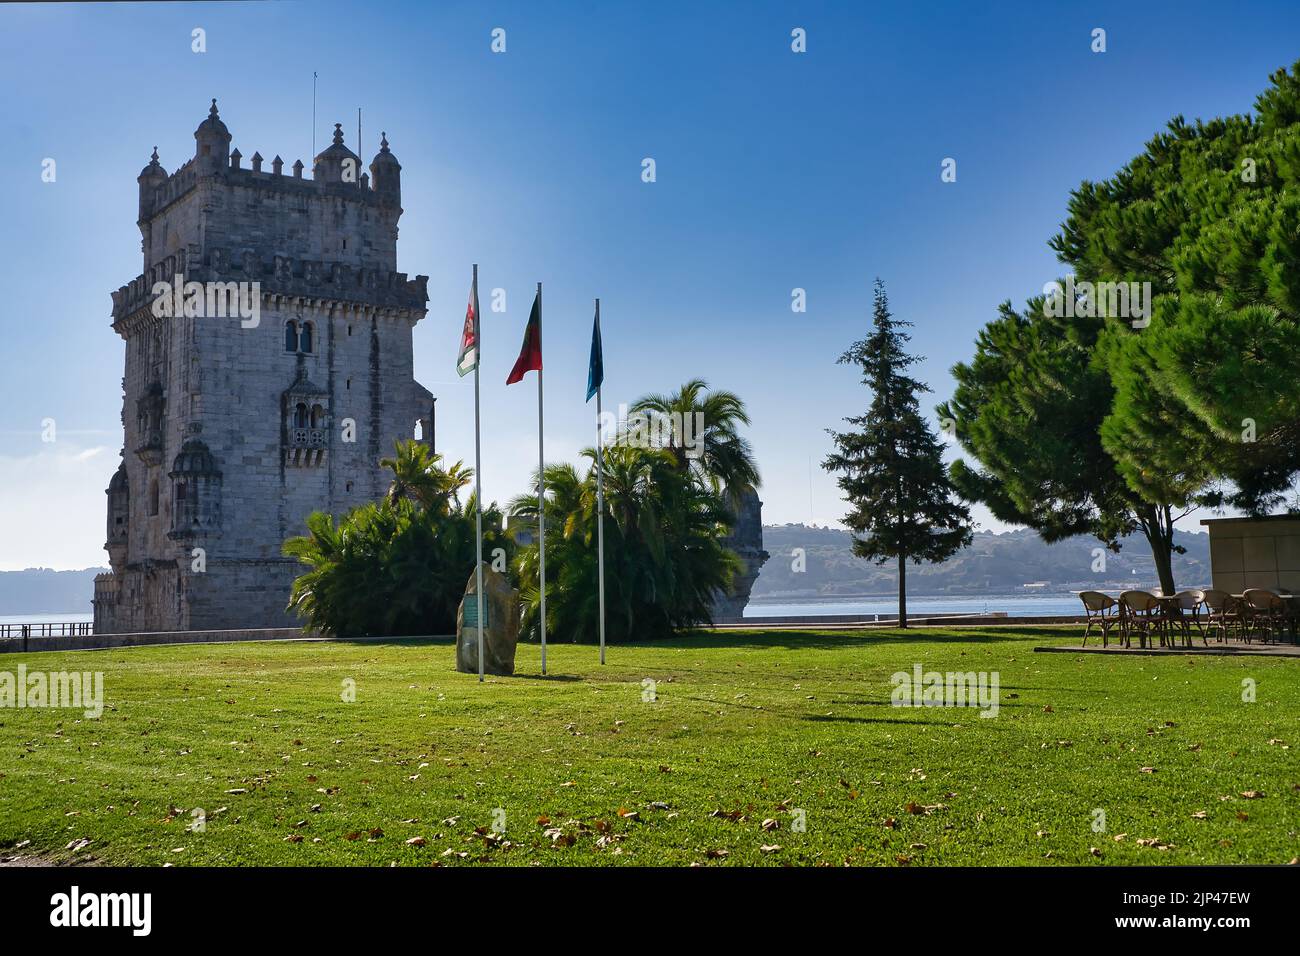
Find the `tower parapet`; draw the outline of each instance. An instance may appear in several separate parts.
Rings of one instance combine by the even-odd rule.
[[[354,235],[340,235],[338,249],[341,259],[359,267],[367,256],[394,270],[398,219],[401,214],[400,164],[391,151],[385,133],[367,174],[363,171],[361,158],[345,145],[342,124],[335,124],[333,143],[314,158],[311,177],[304,177],[302,160],[293,162],[291,175],[284,174],[284,161],[277,155],[266,171],[260,152],[253,153],[251,168],[244,165],[241,150],[231,148],[233,137],[221,118],[214,98],[208,116],[195,131],[195,155],[169,175],[159,163],[157,149],[139,176],[139,224],[143,238],[145,268],[179,251],[174,236],[187,231],[196,240],[195,215],[172,215],[197,190],[203,190],[205,203],[214,195],[239,190],[238,202],[277,206],[286,220],[313,218],[313,222],[290,222],[282,234],[255,238],[271,240],[282,239],[285,252],[298,258],[311,256],[303,241],[323,232],[323,212],[311,201],[326,196],[343,200],[354,212],[344,216]],[[158,222],[171,229],[153,228]]]

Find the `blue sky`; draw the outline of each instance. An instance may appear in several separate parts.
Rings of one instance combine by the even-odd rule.
[[[500,501],[524,490],[535,456],[535,386],[505,387],[537,280],[543,282],[549,460],[571,459],[591,440],[593,408],[583,403],[593,297],[602,297],[607,407],[699,377],[741,393],[755,421],[750,434],[764,475],[765,521],[835,523],[844,510],[832,478],[816,467],[830,446],[824,431],[868,402],[855,370],[833,362],[868,327],[871,280],[883,277],[897,315],[909,319],[935,403],[951,394],[950,366],[970,357],[976,332],[1005,297],[1020,302],[1063,271],[1047,248],[1074,185],[1112,174],[1176,113],[1199,118],[1249,110],[1271,71],[1300,58],[1300,14],[1293,3],[707,3],[281,3],[0,6],[0,210],[0,250],[6,298],[0,368],[0,569],[103,565],[104,488],[119,459],[123,345],[110,328],[108,293],[141,272],[135,178],[155,144],[168,171],[193,155],[193,132],[213,95],[240,151],[311,163],[312,70],[319,72],[316,142],[321,149],[338,121],[355,149],[356,108],[364,109],[363,157],[369,160],[384,129],[404,168],[399,269],[429,276],[429,315],[415,330],[416,376],[438,396],[438,450],[473,461],[472,386],[453,371],[471,263],[479,262],[485,310],[491,288],[506,288],[508,312],[484,316],[484,492]],[[790,51],[792,28],[807,30],[807,53]],[[793,288],[807,290],[807,313],[790,311]],[[1090,52],[1093,28],[1107,30],[1107,52]],[[491,30],[506,29],[506,53],[490,52]],[[41,183],[43,158],[57,160],[57,182]],[[206,30],[207,53],[191,52],[192,28]],[[957,159],[957,182],[939,180],[944,158]],[[43,418],[57,421],[57,442],[41,442]],[[656,160],[657,182],[641,182],[643,158]]]

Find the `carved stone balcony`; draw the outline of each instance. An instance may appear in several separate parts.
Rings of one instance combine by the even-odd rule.
[[[326,428],[295,427],[289,430],[287,446],[284,451],[286,467],[318,467],[324,463],[328,447],[328,432]]]
[[[140,443],[132,450],[146,465],[155,466],[160,465],[163,455],[163,435],[161,429],[153,429],[144,432]]]

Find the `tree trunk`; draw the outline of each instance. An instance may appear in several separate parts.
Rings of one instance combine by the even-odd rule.
[[[900,628],[907,628],[906,581],[906,557],[900,553],[898,557],[898,567],[899,571],[898,580],[898,623]]]
[[[1176,586],[1172,568],[1173,538],[1173,522],[1170,506],[1149,506],[1138,513],[1139,524],[1150,546],[1161,589],[1166,596],[1176,594]]]

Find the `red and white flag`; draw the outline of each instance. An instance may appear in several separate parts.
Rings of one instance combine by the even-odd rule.
[[[476,369],[479,362],[479,307],[477,285],[477,277],[475,272],[468,302],[457,363],[457,371],[461,377]]]

